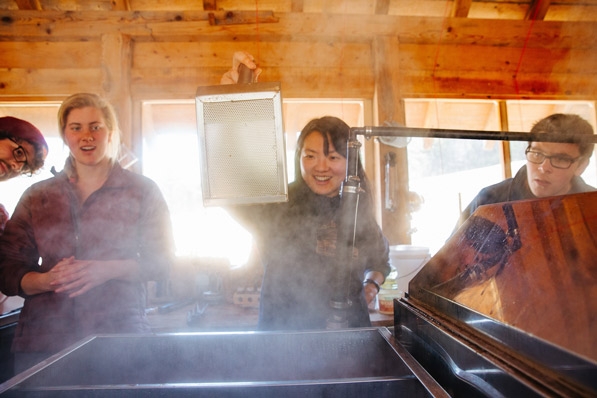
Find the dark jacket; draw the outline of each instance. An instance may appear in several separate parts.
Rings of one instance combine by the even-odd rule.
[[[13,342],[13,352],[55,352],[89,335],[100,333],[148,332],[149,328],[145,315],[145,298],[144,281],[166,278],[173,248],[169,213],[164,199],[156,184],[147,178],[125,170],[116,164],[107,181],[80,206],[72,185],[63,171],[53,178],[32,185],[22,196],[0,240],[0,290],[7,295],[19,295],[26,297]],[[112,280],[76,298],[51,292],[30,296],[25,296],[20,287],[21,278],[30,271],[47,272],[61,260],[71,256],[83,260],[137,259],[141,267],[142,280],[134,282]]]
[[[364,210],[370,205],[364,194],[360,202],[355,257],[352,271],[347,264],[336,264],[336,243],[338,219],[340,212],[340,197],[332,198],[314,194],[306,185],[294,182],[289,188],[289,202],[285,203],[234,208],[233,212],[254,236],[264,267],[264,274],[260,302],[259,329],[264,330],[290,330],[325,329],[330,312],[330,299],[336,291],[334,287],[338,277],[345,278],[342,285],[352,302],[348,318],[350,327],[370,326],[369,315],[362,287],[362,282],[367,271],[378,271],[385,275],[390,272],[388,244],[371,212]]]
[[[483,188],[461,214],[457,227],[463,224],[474,212],[481,205],[521,200],[536,198],[528,186],[527,173],[526,164],[518,170],[515,176],[493,185]],[[583,179],[579,177],[573,177],[571,190],[567,193],[572,194],[593,191],[595,191],[595,188],[585,183]]]

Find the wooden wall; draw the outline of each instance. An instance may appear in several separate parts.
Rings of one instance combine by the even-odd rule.
[[[233,51],[241,49],[254,53],[263,69],[262,81],[281,81],[284,98],[369,98],[375,101],[377,123],[387,120],[404,121],[404,110],[401,98],[411,97],[572,99],[594,100],[597,89],[597,22],[559,22],[392,16],[283,13],[262,16],[261,21],[232,25],[210,24],[209,13],[200,11],[168,12],[112,12],[2,11],[0,15],[0,100],[28,100],[61,99],[74,92],[89,91],[104,94],[117,106],[125,134],[125,142],[134,148],[139,146],[140,100],[163,98],[194,98],[197,86],[218,84],[221,76],[230,66]],[[383,214],[383,226],[392,243],[408,243],[406,212],[407,175],[403,172],[399,201],[403,206],[396,214]],[[378,160],[383,158],[388,148],[381,147]],[[400,153],[403,166],[407,157]]]

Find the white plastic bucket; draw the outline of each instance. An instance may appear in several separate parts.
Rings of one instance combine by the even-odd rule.
[[[390,246],[390,263],[396,270],[397,274],[396,278],[397,290],[404,292],[408,292],[408,284],[411,280],[425,264],[430,258],[429,247],[405,245]]]

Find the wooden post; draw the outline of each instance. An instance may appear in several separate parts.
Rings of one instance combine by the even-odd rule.
[[[102,34],[102,50],[101,69],[102,81],[101,87],[103,92],[99,93],[109,100],[116,110],[122,135],[122,143],[129,147],[133,141],[132,132],[132,120],[131,83],[130,72],[132,67],[131,44],[131,38],[118,33]]]
[[[408,202],[408,165],[406,148],[397,148],[380,143],[380,179],[381,193],[380,198],[382,210],[382,228],[391,245],[411,243],[410,230],[410,218]],[[376,80],[375,85],[378,119],[378,124],[382,125],[386,122],[395,122],[404,124],[405,120],[404,104],[401,97],[400,84],[400,65],[399,58],[400,44],[397,37],[374,37],[373,42],[374,65]],[[385,157],[388,152],[395,152],[396,158],[397,186],[393,187],[396,200],[396,207],[394,211],[390,211],[384,208],[385,188],[384,184],[385,172]]]

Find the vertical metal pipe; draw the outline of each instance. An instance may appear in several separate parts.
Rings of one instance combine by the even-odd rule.
[[[331,312],[327,322],[327,329],[338,329],[348,327],[347,311],[353,306],[349,297],[350,277],[352,273],[358,210],[359,196],[361,191],[358,173],[358,155],[361,144],[356,138],[356,134],[350,134],[347,143],[347,167],[345,180],[342,185],[340,193],[341,195],[340,216],[338,220],[336,250],[336,275],[332,298],[330,302]]]

